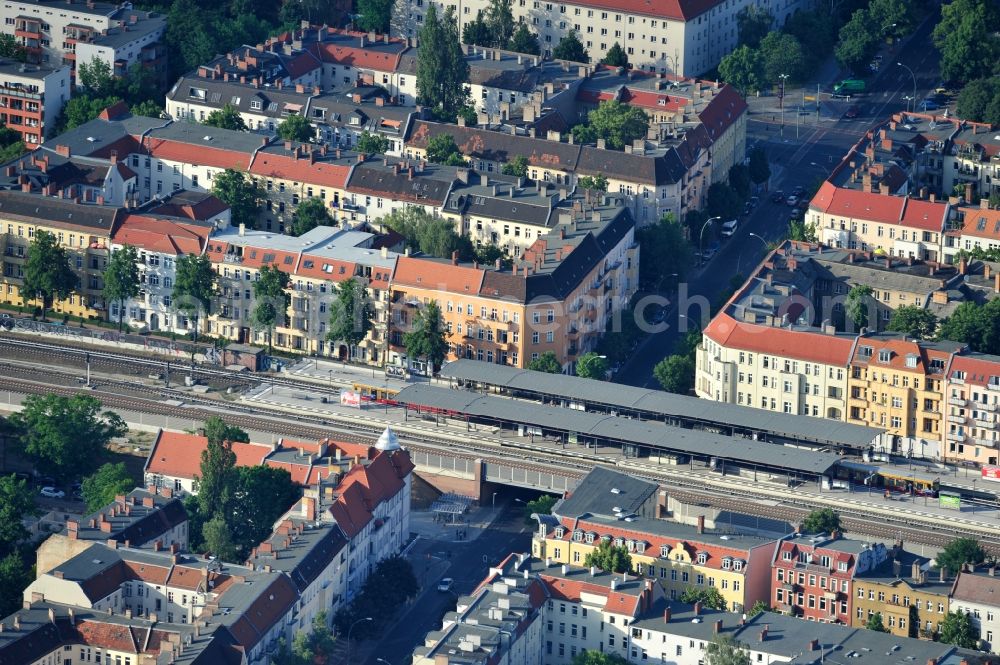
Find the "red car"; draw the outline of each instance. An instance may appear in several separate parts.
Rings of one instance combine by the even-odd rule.
[[[845,118],[852,119],[858,117],[859,113],[859,108],[855,105],[851,105],[847,110],[844,115]]]

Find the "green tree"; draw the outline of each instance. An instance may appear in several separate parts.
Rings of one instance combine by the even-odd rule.
[[[719,634],[715,636],[707,645],[705,649],[705,665],[750,665],[751,661],[749,653],[744,646],[732,636]]]
[[[742,202],[738,193],[730,186],[722,182],[717,182],[710,185],[707,194],[707,212],[712,217],[719,217],[724,221],[737,218],[742,210]]]
[[[986,558],[986,552],[975,538],[964,537],[955,539],[949,542],[935,558],[935,564],[940,569],[946,569],[952,573],[960,572],[964,564],[981,564]]]
[[[547,494],[541,494],[538,498],[525,503],[525,517],[526,521],[531,522],[532,520],[531,516],[535,514],[540,515],[550,515],[555,505],[558,501],[557,497]]]
[[[219,128],[238,131],[246,131],[247,127],[238,110],[227,102],[222,109],[212,110],[203,122],[203,124]]]
[[[512,9],[512,0],[490,0],[485,13],[485,21],[488,29],[493,38],[493,45],[502,49],[507,48],[515,32],[515,22]]]
[[[786,73],[792,81],[800,80],[803,74],[801,65],[806,61],[801,45],[793,35],[781,32],[770,32],[761,42],[759,49],[763,65],[763,78],[769,84],[773,84],[779,81],[779,76]]]
[[[502,166],[501,172],[506,175],[521,177],[526,177],[528,172],[529,160],[524,155],[515,155]]]
[[[595,176],[579,176],[577,183],[580,189],[591,191],[598,192],[606,192],[608,187],[608,180],[604,174],[599,174]]]
[[[93,120],[105,109],[116,104],[122,100],[118,97],[95,98],[87,94],[73,96],[65,105],[56,126],[55,133],[60,133],[75,128]]]
[[[807,515],[803,521],[803,531],[807,533],[831,533],[834,531],[842,531],[840,517],[836,512],[829,508],[815,509]]]
[[[572,665],[628,665],[628,661],[623,657],[615,653],[605,653],[593,649],[589,650],[584,650],[577,655],[572,660]]]
[[[82,493],[88,512],[94,512],[114,501],[116,496],[126,494],[137,486],[136,481],[132,478],[123,462],[117,464],[105,463],[92,474],[84,478],[82,484]]]
[[[27,538],[29,534],[23,523],[24,518],[32,516],[38,513],[33,489],[25,479],[20,479],[14,475],[0,476],[0,556],[4,556],[15,550],[17,545]],[[0,599],[4,594],[0,593]]]
[[[1000,353],[1000,301],[992,300],[982,306],[972,301],[962,302],[952,314],[941,322],[938,333],[939,338],[968,344],[972,350],[984,353],[995,354]]]
[[[409,599],[415,596],[419,588],[411,566],[406,560],[398,556],[386,559],[379,563],[372,574],[365,583],[360,594],[353,600],[350,606],[339,610],[334,621],[340,633],[346,633],[354,625],[352,635],[358,639],[367,639],[383,634],[386,623],[395,615],[397,608]],[[372,621],[357,622],[358,618],[372,617]]]
[[[562,367],[553,351],[546,351],[536,358],[528,362],[527,369],[534,371],[557,374],[562,373]]]
[[[315,132],[308,119],[300,115],[291,115],[280,123],[277,128],[277,132],[280,137],[285,140],[304,142],[308,142],[315,136]]]
[[[356,7],[358,15],[356,19],[358,27],[363,31],[381,34],[388,34],[389,32],[394,2],[390,0],[357,0]]]
[[[692,605],[698,601],[704,607],[710,609],[722,610],[724,611],[727,607],[726,601],[717,587],[711,587],[701,588],[690,586],[685,589],[680,598],[681,602]]]
[[[96,97],[103,97],[116,96],[120,94],[116,81],[109,64],[101,58],[94,57],[88,62],[78,63],[76,77],[78,86],[84,88],[87,94]]]
[[[27,61],[27,55],[25,47],[18,43],[14,35],[3,33],[0,36],[0,57],[7,58],[18,61],[23,62]]]
[[[742,164],[738,163],[730,167],[728,174],[728,180],[730,185],[734,190],[739,198],[745,200],[749,198],[751,191],[751,180],[748,167]]]
[[[915,305],[905,305],[896,309],[892,314],[886,330],[905,333],[913,337],[926,340],[933,339],[938,325],[937,317],[930,311]]]
[[[817,240],[815,227],[806,223],[804,219],[797,218],[788,221],[788,238],[792,240],[815,243]]]
[[[486,47],[491,47],[494,41],[483,15],[483,11],[479,10],[475,19],[466,23],[462,32],[462,39],[463,43]]]
[[[867,8],[861,8],[853,13],[849,22],[840,29],[838,42],[835,48],[835,54],[839,63],[846,68],[856,73],[863,72],[878,48],[881,38],[881,25],[875,25]]]
[[[207,419],[203,425],[204,435],[209,442],[220,443],[224,441],[248,443],[250,439],[248,433],[244,430],[237,426],[228,424],[221,418],[216,415]]]
[[[297,207],[294,213],[291,228],[291,235],[300,236],[319,226],[334,226],[336,222],[329,212],[325,202],[321,199],[313,197],[304,200]]]
[[[187,71],[195,69],[200,65],[211,60],[217,52],[217,45],[210,14],[206,14],[195,0],[173,0],[167,13],[165,43],[170,54],[171,80]]]
[[[739,45],[745,45],[753,49],[757,48],[763,39],[771,32],[771,28],[774,22],[774,16],[766,9],[753,4],[739,11],[736,18],[739,38]]]
[[[665,281],[676,275],[680,279],[690,267],[693,258],[690,244],[685,237],[685,231],[672,213],[667,213],[655,224],[642,227],[637,232],[637,239],[640,249],[640,281],[654,291],[661,291]]]
[[[596,137],[604,139],[608,148],[622,150],[627,145],[631,145],[635,139],[645,138],[649,125],[649,119],[645,112],[638,108],[624,104],[616,100],[608,100],[600,103],[597,109],[592,110],[588,115],[587,126],[595,133]]]
[[[965,649],[979,649],[979,635],[972,622],[969,614],[959,611],[949,612],[940,624],[939,633],[939,642],[947,644],[952,644]]]
[[[685,395],[689,393],[694,385],[695,361],[687,355],[674,354],[665,358],[655,365],[653,372],[662,389],[668,392]]]
[[[601,63],[609,66],[630,68],[627,55],[621,45],[616,41],[601,61]]]
[[[366,290],[364,284],[352,277],[340,283],[337,287],[337,295],[330,308],[329,330],[326,338],[332,342],[342,342],[354,347],[365,339],[372,326],[374,310],[366,295]]]
[[[259,207],[258,203],[262,196],[261,190],[255,179],[245,172],[230,168],[226,168],[223,172],[215,174],[212,183],[212,193],[231,208],[231,220],[234,225],[242,224],[247,228],[256,228]]]
[[[962,89],[958,96],[956,106],[956,117],[981,122],[987,122],[993,124],[1000,124],[1000,77],[990,77],[969,81]]]
[[[459,111],[468,104],[469,65],[465,58],[460,42],[453,7],[449,6],[439,20],[436,8],[432,4],[426,13],[424,24],[419,33],[419,49],[416,68],[418,101],[434,113],[437,118],[449,122],[454,121]]]
[[[562,37],[554,49],[552,54],[554,59],[585,63],[590,62],[590,57],[579,38],[575,30],[571,30],[566,36]]]
[[[473,256],[472,244],[467,237],[460,236],[454,229],[454,224],[449,220],[429,214],[419,208],[407,208],[394,211],[380,220],[382,224],[404,236],[406,245],[412,249],[440,258],[451,258],[453,252],[458,251],[460,260],[471,260]]]
[[[752,182],[759,185],[767,182],[771,175],[771,172],[766,152],[763,147],[756,147],[749,152],[749,163],[748,165],[750,178]]]
[[[584,565],[588,567],[596,567],[606,572],[613,573],[624,573],[632,570],[632,559],[627,549],[623,546],[615,546],[608,540],[602,540],[599,545],[586,555]]]
[[[127,432],[127,425],[115,412],[101,411],[102,403],[90,395],[78,394],[68,397],[49,394],[27,396],[23,403],[23,410],[10,416],[10,422],[22,432],[19,448],[38,468],[43,468],[60,482],[87,474],[97,467],[107,444],[114,438],[122,436]]]
[[[447,344],[445,336],[445,327],[438,302],[433,300],[415,313],[411,331],[405,334],[403,341],[408,355],[413,358],[423,358],[430,364],[435,372],[441,365],[447,353]]]
[[[718,66],[718,71],[721,78],[739,91],[741,95],[746,96],[753,91],[760,90],[764,83],[764,65],[763,60],[759,52],[745,45],[739,47],[732,52],[723,57]]]
[[[24,590],[33,580],[30,567],[26,563],[19,552],[13,551],[0,559],[0,615],[6,617],[22,608],[22,595]]]
[[[997,63],[1000,59],[1000,11],[994,0],[956,0],[941,6],[941,19],[935,27],[931,37],[941,56],[940,65],[941,75],[947,80],[965,82],[997,74]]]
[[[194,319],[193,334],[197,335],[202,311],[210,314],[211,306],[211,300],[215,293],[215,282],[217,275],[212,266],[210,259],[205,255],[199,255],[188,254],[177,258],[174,285],[172,292],[175,307]]]
[[[288,469],[262,466],[237,467],[231,472],[226,512],[222,515],[229,528],[230,538],[237,551],[238,560],[244,560],[255,546],[270,535],[274,524],[300,497],[301,492],[293,482]]]
[[[584,353],[577,361],[576,366],[576,372],[579,377],[601,380],[606,380],[608,369],[607,359],[593,352]]]
[[[64,299],[79,286],[79,278],[70,266],[69,257],[65,248],[57,242],[55,235],[43,230],[37,230],[29,246],[27,260],[24,268],[23,287],[21,293],[24,300],[34,299],[40,303],[42,319],[44,320],[46,312],[56,298]]]
[[[164,110],[155,100],[147,100],[130,106],[130,113],[134,116],[141,116],[155,118],[159,118]]]
[[[504,249],[492,243],[477,246],[474,250],[475,260],[482,265],[491,265],[500,260],[502,266],[510,267],[512,262],[506,254]]]
[[[104,274],[104,283],[103,296],[107,302],[117,302],[119,306],[118,325],[118,331],[122,332],[125,309],[125,302],[138,296],[139,292],[140,276],[138,266],[138,253],[135,247],[126,244],[121,248],[111,254]]]
[[[260,268],[257,280],[253,282],[253,291],[255,300],[251,323],[255,328],[266,331],[268,342],[268,353],[271,354],[273,331],[278,323],[284,323],[291,297],[288,291],[290,282],[289,275],[274,264],[269,265],[265,264]]]
[[[202,529],[204,547],[220,561],[237,561],[239,556],[237,547],[232,538],[229,526],[221,513],[217,513],[210,519],[205,522]]]
[[[426,150],[426,155],[428,162],[453,166],[462,166],[466,163],[464,158],[458,148],[453,137],[449,134],[442,133],[432,137],[428,142]]]
[[[771,610],[766,601],[761,600],[757,600],[751,608],[748,613],[748,618],[752,618],[762,613]]]
[[[390,141],[386,138],[380,135],[371,133],[365,130],[358,139],[356,146],[356,151],[367,155],[384,154],[390,149]]]
[[[832,20],[828,12],[822,9],[812,11],[798,11],[789,16],[784,27],[784,31],[792,35],[799,41],[805,56],[803,71],[814,71],[817,67],[831,52],[837,37],[837,31],[840,21]],[[848,6],[847,2],[842,6]]]
[[[884,625],[882,616],[880,612],[876,612],[869,616],[865,625],[866,630],[885,633],[889,632]]]
[[[919,638],[920,632],[920,617],[919,610],[915,605],[911,603],[908,608],[908,637],[913,638]]]
[[[915,3],[904,0],[871,0],[868,6],[869,14],[874,26],[881,28],[880,36],[889,36],[896,37],[910,33],[910,18],[913,13]]]
[[[519,53],[534,55],[540,55],[541,51],[540,44],[537,36],[531,32],[526,23],[520,22],[511,39],[510,50]]]
[[[201,454],[199,475],[195,477],[200,514],[208,518],[216,514],[224,515],[227,509],[233,476],[235,472],[237,458],[232,449],[233,441],[226,437],[211,436],[208,440],[206,447]]]
[[[869,321],[869,308],[872,303],[872,295],[874,292],[871,286],[861,284],[857,284],[850,289],[848,293],[845,305],[846,316],[859,328],[866,327]]]

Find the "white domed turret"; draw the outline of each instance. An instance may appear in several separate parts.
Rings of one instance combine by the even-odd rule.
[[[376,449],[380,451],[395,451],[401,449],[397,435],[392,430],[388,425],[377,441],[376,445]]]

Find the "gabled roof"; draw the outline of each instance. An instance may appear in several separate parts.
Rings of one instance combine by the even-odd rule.
[[[208,442],[207,437],[191,434],[160,430],[154,442],[145,466],[145,472],[176,478],[193,479],[201,474],[200,465],[202,452],[207,448]],[[260,466],[272,449],[267,445],[237,442],[232,444],[233,451],[236,455],[236,466]]]
[[[721,346],[753,352],[766,353],[812,362],[845,367],[849,364],[854,343],[853,337],[830,335],[808,331],[782,328],[738,322],[725,312],[719,312],[702,333]]]
[[[455,265],[449,262],[425,258],[407,257],[398,257],[393,279],[394,285],[409,286],[457,294],[478,295],[484,279],[484,270],[464,265]]]
[[[121,245],[130,245],[143,250],[177,256],[189,254],[201,255],[211,231],[211,226],[181,220],[144,214],[128,213],[112,235],[112,242]]]
[[[951,590],[951,599],[955,600],[984,605],[1000,608],[1000,577],[982,572],[972,572],[964,571],[959,573]]]
[[[982,387],[989,387],[994,390],[1000,387],[1000,356],[977,353],[971,353],[964,355],[954,355],[949,368],[949,378],[957,378],[954,372],[962,372],[963,381],[967,384]]]

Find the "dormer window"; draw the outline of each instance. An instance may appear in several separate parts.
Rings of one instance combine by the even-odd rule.
[[[722,560],[722,569],[727,570],[731,569],[730,568],[732,563],[732,559],[729,557],[724,557]]]
[[[738,571],[736,572],[742,571],[744,564],[743,560],[737,559],[735,561],[734,559],[732,566],[733,566],[733,570]]]
[[[697,562],[700,564],[705,564],[707,561],[707,552],[699,552],[697,556]]]
[[[250,102],[250,106],[251,110],[261,111],[262,107],[262,102],[259,100],[251,100]]]
[[[665,545],[660,547],[660,555],[663,559],[664,558],[668,557],[669,553],[669,547]]]
[[[588,532],[585,537],[585,542],[589,544],[593,543],[595,539],[595,534],[591,532]]]
[[[575,541],[579,542],[583,540],[584,536],[583,532],[579,530],[578,530],[574,532],[574,537],[573,535],[574,541]]]
[[[554,530],[554,534],[556,538],[563,538],[565,533],[565,529],[562,527],[558,527]]]
[[[884,349],[879,351],[878,356],[878,362],[886,364],[891,361],[892,353],[888,350]]]
[[[615,547],[623,547],[624,545],[624,540],[621,538],[615,538],[613,543]]]

